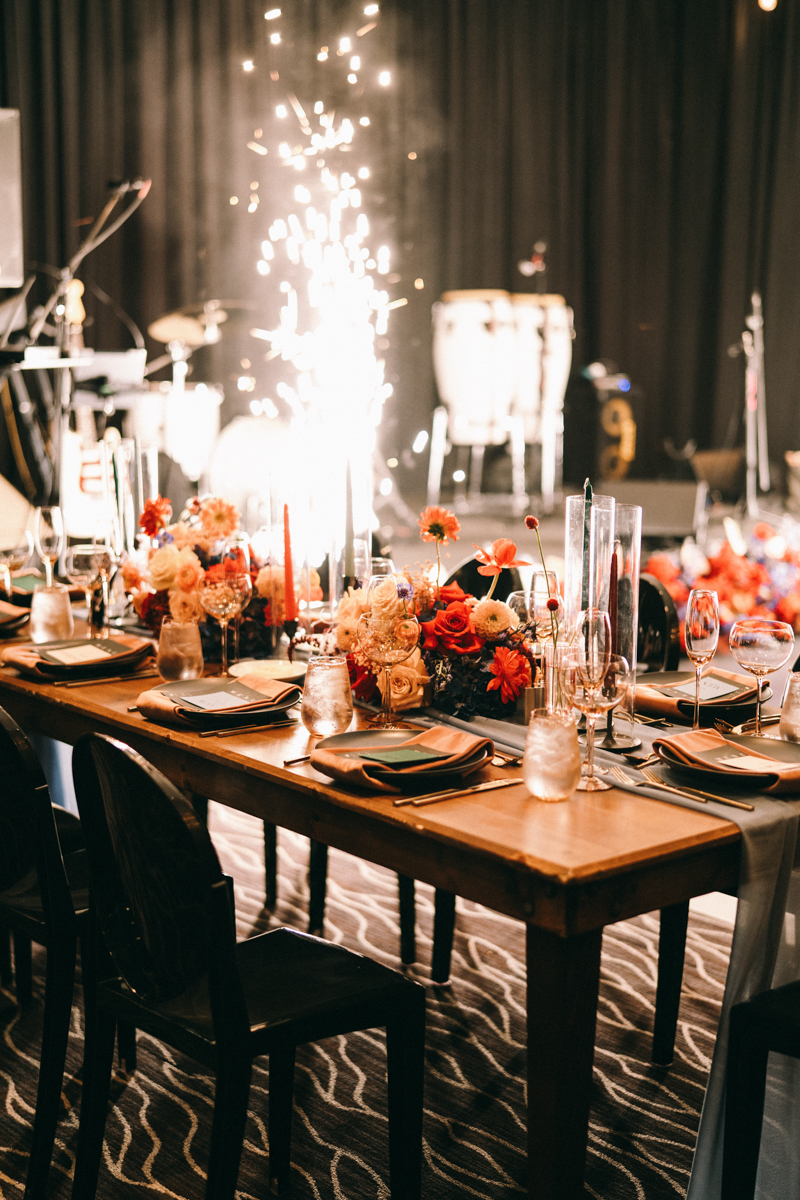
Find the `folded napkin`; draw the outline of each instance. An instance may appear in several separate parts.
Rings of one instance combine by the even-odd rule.
[[[0,652],[0,664],[13,667],[28,677],[40,680],[70,678],[99,678],[123,674],[138,667],[144,659],[155,654],[155,646],[151,641],[129,635],[118,635],[108,639],[98,639],[92,644],[95,653],[101,653],[103,657],[94,657],[89,661],[79,662],[85,641],[77,638],[72,642],[46,643],[37,645],[32,643],[8,647]],[[73,662],[52,662],[41,656],[42,652],[61,653],[72,653]],[[115,648],[113,653],[103,653],[104,641]]]
[[[637,678],[636,695],[636,707],[643,715],[679,722],[693,717],[695,697],[695,678],[692,672],[671,672]],[[703,672],[701,683],[701,722],[704,715],[710,723],[714,716],[722,716],[725,709],[736,709],[739,720],[747,719],[744,710],[755,705],[757,685],[752,676],[742,676],[715,667]],[[718,691],[724,694],[704,696],[704,692]],[[729,690],[728,685],[736,686]]]
[[[699,767],[706,771],[711,770],[720,775],[741,782],[750,781],[757,790],[781,794],[800,794],[800,761],[793,762],[771,757],[742,740],[738,741],[729,740],[715,730],[696,730],[655,738],[653,748],[659,755],[664,747],[688,767]],[[763,748],[765,739],[758,739],[758,746]],[[775,746],[780,747],[785,743],[777,742]],[[669,766],[671,760],[665,759]]]
[[[16,605],[0,600],[0,626],[9,621],[17,621],[30,614],[27,610]]]
[[[293,684],[269,679],[259,674],[251,673],[232,680],[207,679],[200,681],[179,681],[143,692],[137,700],[137,708],[141,715],[154,722],[199,728],[243,724],[256,724],[276,711],[276,706],[286,707],[285,701],[299,701],[302,695],[301,689]]]
[[[392,748],[396,749],[412,746],[443,752],[446,756],[433,761],[405,768],[402,773],[404,777],[412,776],[416,779],[465,763],[465,774],[472,773],[485,765],[495,755],[492,740],[458,730],[435,725]],[[367,734],[362,747],[348,746],[339,749],[315,748],[310,755],[311,764],[319,771],[351,786],[393,794],[402,791],[392,780],[397,780],[398,772],[381,764],[348,755],[371,752],[377,748],[371,745]],[[484,752],[475,762],[470,762],[480,748]]]

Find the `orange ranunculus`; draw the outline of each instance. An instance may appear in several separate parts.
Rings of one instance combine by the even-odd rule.
[[[475,633],[470,611],[464,603],[456,601],[449,603],[446,609],[437,611],[433,621],[422,622],[422,629],[424,633],[424,648],[430,650],[442,648],[460,654],[474,653],[480,650],[484,643]]]
[[[447,544],[449,540],[457,540],[460,529],[460,524],[452,511],[436,506],[428,506],[420,513],[418,520],[422,541]]]
[[[489,682],[487,690],[500,689],[502,703],[509,703],[516,700],[521,690],[531,685],[531,673],[529,661],[519,652],[502,647],[497,647],[490,669],[495,678]]]
[[[159,496],[154,500],[149,500],[145,502],[143,510],[139,520],[139,526],[147,536],[154,537],[166,526],[172,513],[170,499]]]
[[[526,560],[516,560],[517,547],[511,540],[502,538],[496,540],[492,545],[490,553],[473,543],[473,547],[477,550],[476,558],[481,565],[478,569],[478,573],[485,576],[495,576],[500,574],[501,570],[522,565],[530,565]]]

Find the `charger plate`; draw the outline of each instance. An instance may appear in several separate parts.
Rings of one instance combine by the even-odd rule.
[[[239,677],[249,674],[254,674],[280,682],[298,682],[305,676],[307,669],[307,663],[291,663],[287,660],[273,659],[245,659],[229,667],[229,674],[235,677]]]
[[[374,773],[406,791],[430,791],[433,781],[454,782],[465,776],[473,773],[491,761],[491,757],[478,746],[475,753],[463,763],[439,769],[431,766],[423,772],[411,774],[402,770],[387,768]],[[351,731],[321,739],[316,745],[317,749],[343,750],[348,748],[377,749],[397,747],[424,730],[420,726],[405,730],[373,730]],[[369,765],[379,767],[379,762]]]

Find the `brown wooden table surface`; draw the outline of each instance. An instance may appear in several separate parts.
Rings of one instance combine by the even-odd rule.
[[[129,709],[142,689],[158,684],[157,678],[67,688],[23,680],[10,669],[0,669],[0,703],[23,727],[72,744],[88,730],[108,734],[131,745],[181,787],[526,921],[527,928],[528,1094],[529,1195],[540,1200],[572,1200],[582,1195],[603,926],[714,890],[736,890],[740,831],[730,821],[619,790],[575,794],[567,803],[549,804],[532,801],[523,784],[420,808],[393,806],[391,796],[347,793],[307,764],[285,769],[282,761],[307,753],[312,742],[302,726],[216,738],[151,723]],[[509,776],[508,770],[488,767],[480,777]],[[358,713],[353,728],[365,723]]]

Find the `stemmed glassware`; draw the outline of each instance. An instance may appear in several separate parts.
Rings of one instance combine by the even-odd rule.
[[[408,611],[412,593],[410,585],[403,576],[386,576],[374,587],[370,585],[371,613],[360,616],[357,627],[358,642],[369,661],[384,669],[383,712],[369,724],[384,728],[405,728],[404,723],[395,719],[393,711],[391,678],[393,666],[408,659],[413,653],[419,642],[419,621]]]
[[[222,552],[226,563],[231,562],[237,564],[237,569],[249,575],[251,566],[250,555],[249,536],[241,531],[225,541],[222,548]],[[233,623],[234,639],[233,663],[239,662],[241,611],[235,617]],[[243,608],[247,606],[245,601]]]
[[[109,598],[109,583],[115,563],[116,556],[110,545],[101,544],[84,544],[70,547],[66,557],[66,576],[76,585],[84,590],[87,606],[87,618],[90,628],[90,637],[102,637],[107,618]],[[95,596],[99,590],[100,597]]]
[[[221,628],[222,668],[222,676],[228,676],[227,629],[229,621],[240,613],[249,601],[252,591],[252,583],[249,571],[242,570],[239,559],[235,556],[231,558],[223,558],[221,562],[209,568],[200,584],[199,595],[203,609],[218,620]]]
[[[582,612],[578,620],[576,638],[566,659],[563,674],[563,686],[570,703],[586,715],[586,734],[587,752],[583,775],[577,790],[589,791],[606,790],[610,787],[594,774],[594,733],[597,717],[623,701],[630,683],[631,673],[628,661],[624,657],[612,654],[611,624],[609,614],[593,608]]]
[[[738,620],[732,626],[729,637],[730,650],[739,665],[756,677],[758,686],[755,736],[761,736],[762,682],[765,676],[779,669],[788,661],[794,650],[794,632],[789,624],[773,620],[757,618]]]
[[[685,621],[685,633],[686,653],[696,670],[696,690],[693,729],[700,729],[700,686],[702,670],[713,658],[716,652],[719,634],[719,612],[717,592],[705,589],[695,589],[690,592]]]
[[[19,534],[0,544],[0,574],[7,599],[11,602],[12,592],[12,572],[19,570],[27,564],[33,552],[33,535],[27,530],[23,530]]]
[[[45,567],[46,580],[44,585],[49,589],[53,588],[53,566],[60,556],[64,545],[64,525],[60,506],[40,506],[35,510],[34,525],[35,548]]]
[[[530,611],[532,618],[536,620],[540,641],[552,639],[553,629],[562,625],[564,620],[564,605],[559,589],[558,574],[553,571],[538,570],[533,572],[530,591]],[[548,607],[548,601],[553,599],[559,603],[555,611]]]

